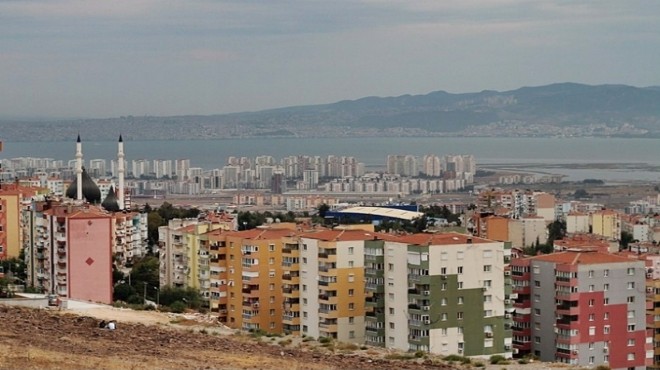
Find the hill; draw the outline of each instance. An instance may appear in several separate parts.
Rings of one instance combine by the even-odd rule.
[[[601,85],[595,86],[572,83],[560,83],[545,86],[527,87],[501,92],[488,90],[474,93],[454,94],[443,91],[438,91],[423,95],[404,95],[396,97],[368,97],[329,104],[291,107],[260,111],[206,116],[138,117],[128,116],[116,118],[49,121],[33,121],[5,120],[0,123],[5,141],[70,140],[78,131],[99,140],[115,140],[119,131],[128,139],[196,139],[268,137],[425,136],[603,136],[660,137],[660,89],[656,86],[642,88],[623,85]]]
[[[371,356],[365,351],[357,350],[333,353],[322,347],[290,346],[275,342],[272,343],[245,335],[215,335],[212,329],[201,328],[148,325],[126,321],[119,321],[116,330],[99,329],[97,318],[46,310],[21,307],[0,306],[0,319],[3,323],[0,333],[0,369],[223,369],[410,369],[446,369],[455,368],[443,362],[419,359],[397,360],[384,359],[380,356]]]

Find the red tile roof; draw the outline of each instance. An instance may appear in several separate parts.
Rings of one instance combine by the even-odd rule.
[[[578,252],[574,251],[565,251],[544,255],[530,257],[531,260],[536,260],[540,261],[553,262],[559,264],[568,264],[572,265],[583,264],[595,264],[618,263],[626,263],[631,262],[629,258],[607,253],[592,251],[587,252],[583,251]]]

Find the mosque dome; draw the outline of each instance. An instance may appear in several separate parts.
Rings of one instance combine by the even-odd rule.
[[[84,167],[82,169],[82,190],[83,198],[88,202],[94,204],[98,204],[101,200],[101,193],[99,188],[96,184],[87,173]],[[66,197],[74,199],[78,198],[77,197],[77,181],[73,181],[67,189],[66,193]]]
[[[120,209],[116,195],[114,189],[114,187],[110,187],[110,189],[109,189],[106,197],[101,204],[102,207],[107,211],[112,212],[116,212],[120,211]]]

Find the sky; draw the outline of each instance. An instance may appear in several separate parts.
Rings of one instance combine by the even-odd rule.
[[[93,118],[152,115],[218,114],[311,104],[320,104],[371,96],[395,96],[443,90],[454,93],[493,90],[501,91],[560,82],[580,82],[594,85],[612,83],[642,86],[660,85],[660,0],[545,1],[499,0],[308,0],[247,0],[235,1],[189,0],[0,0],[0,117],[24,118]]]

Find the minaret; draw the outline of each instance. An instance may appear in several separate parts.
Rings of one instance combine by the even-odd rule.
[[[123,139],[120,133],[118,144],[118,202],[120,210],[123,210],[125,205],[124,204],[124,156]]]
[[[81,141],[79,133],[78,135],[76,145],[76,172],[77,190],[76,199],[80,201],[83,199],[82,173],[82,146]]]

